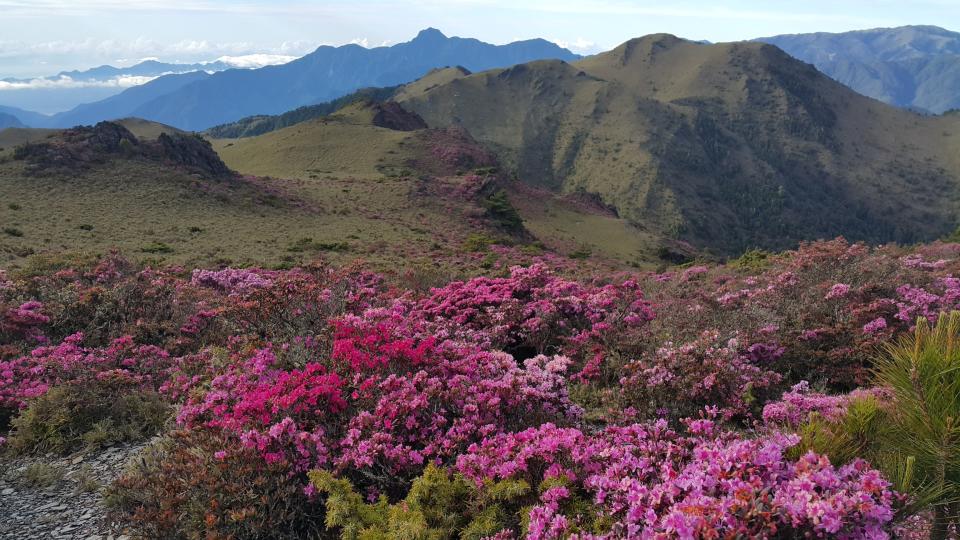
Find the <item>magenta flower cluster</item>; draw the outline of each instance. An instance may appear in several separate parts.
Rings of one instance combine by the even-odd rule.
[[[785,457],[785,451],[797,442],[796,436],[778,435],[749,439],[716,429],[711,419],[690,421],[687,436],[669,429],[665,422],[612,427],[596,434],[546,424],[517,433],[501,434],[477,444],[457,460],[456,469],[482,487],[489,480],[516,479],[535,485],[556,485],[540,492],[538,503],[529,512],[528,539],[695,538],[747,538],[774,537],[780,531],[789,530],[797,537],[888,539],[885,527],[893,519],[896,497],[880,474],[861,460],[836,468],[826,458],[809,453],[795,463]],[[600,535],[578,532],[586,516],[576,514],[574,505],[565,505],[575,495],[588,498],[599,512],[615,521],[612,530]]]

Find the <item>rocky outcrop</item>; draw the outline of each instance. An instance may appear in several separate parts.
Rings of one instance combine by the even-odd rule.
[[[124,126],[113,122],[101,122],[93,126],[81,126],[65,130],[41,142],[29,143],[17,148],[14,153],[14,158],[28,162],[28,172],[37,175],[72,173],[85,170],[114,159],[146,160],[173,166],[201,176],[222,178],[234,176],[205,139],[193,135],[176,133],[172,134],[163,134],[155,141],[140,140]]]
[[[223,177],[233,175],[232,171],[224,163],[208,141],[198,136],[192,135],[177,134],[169,135],[164,133],[160,135],[157,141],[162,151],[162,158],[167,162],[175,166],[182,167],[205,176]]]
[[[413,131],[428,128],[426,122],[417,114],[406,110],[396,102],[389,101],[381,103],[374,103],[370,105],[374,112],[373,123],[376,126],[399,131]]]

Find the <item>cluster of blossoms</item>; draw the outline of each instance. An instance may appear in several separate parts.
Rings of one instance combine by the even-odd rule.
[[[395,336],[389,331],[373,331],[360,341],[355,331],[340,330],[330,360],[309,362],[301,369],[286,369],[270,349],[262,349],[213,378],[209,390],[199,399],[191,399],[182,407],[178,420],[185,427],[210,426],[234,431],[246,445],[257,448],[268,462],[286,461],[299,472],[319,467],[334,467],[344,470],[361,470],[385,477],[419,472],[428,460],[450,460],[469,445],[489,435],[549,420],[571,422],[579,419],[580,409],[570,402],[566,388],[567,358],[540,356],[526,360],[522,367],[507,353],[482,351],[474,347],[447,342],[435,346],[431,341],[416,344],[406,337]]]
[[[262,271],[254,269],[239,269],[227,268],[219,271],[214,271],[199,269],[193,271],[191,281],[195,285],[202,286],[215,287],[233,294],[243,293],[253,289],[260,289],[272,286],[272,280]]]
[[[801,245],[797,250],[744,263],[746,268],[735,265],[715,267],[691,280],[672,274],[655,274],[643,283],[649,301],[656,305],[657,317],[648,327],[651,332],[666,335],[677,343],[693,342],[704,330],[716,330],[725,336],[738,335],[741,343],[770,342],[784,348],[782,356],[769,368],[782,374],[791,373],[793,384],[803,379],[826,378],[830,390],[848,391],[869,381],[869,365],[878,345],[909,329],[919,315],[934,319],[939,312],[960,307],[960,259],[956,244],[930,244],[906,256],[896,247],[871,248],[839,239]]]
[[[889,402],[893,399],[887,390],[882,388],[858,389],[848,394],[838,395],[828,395],[811,390],[807,381],[802,381],[795,385],[777,401],[771,402],[764,406],[762,414],[763,422],[769,426],[794,430],[816,415],[828,421],[837,421],[845,415],[851,402],[858,399],[872,398],[877,399],[881,402]]]
[[[82,346],[84,335],[79,333],[67,337],[63,342],[55,346],[44,346],[33,350],[31,354],[6,361],[0,361],[0,409],[19,409],[28,405],[30,399],[40,396],[53,386],[64,384],[81,384],[106,378],[121,379],[130,385],[158,389],[166,383],[168,371],[178,362],[162,349],[148,345],[135,345],[129,336],[119,338],[105,348],[87,348]]]
[[[743,347],[735,337],[724,341],[715,330],[704,333],[692,342],[680,345],[667,343],[656,351],[628,364],[620,384],[629,405],[636,408],[653,407],[653,412],[668,411],[675,417],[688,415],[707,406],[718,407],[725,419],[744,417],[750,413],[751,401],[765,393],[781,380],[781,375],[771,370],[772,365],[783,353],[783,348],[774,344],[758,343]],[[676,398],[683,395],[682,403]]]
[[[34,343],[43,343],[47,341],[42,331],[43,326],[50,322],[50,317],[43,313],[43,304],[35,299],[11,308],[0,314],[0,336],[7,336],[11,340],[19,338]]]
[[[514,351],[531,350],[541,354],[559,353],[568,356],[577,363],[579,377],[588,379],[596,375],[604,358],[616,344],[628,344],[632,335],[655,317],[653,307],[644,297],[637,280],[626,280],[619,284],[590,286],[555,276],[543,263],[527,267],[513,267],[508,278],[477,278],[463,282],[455,282],[433,291],[429,297],[409,306],[406,316],[423,322],[423,330],[438,338],[470,342],[480,347]]]
[[[769,537],[788,529],[798,536],[841,538],[889,538],[885,527],[893,518],[897,498],[881,475],[861,460],[836,468],[824,457],[809,453],[796,462],[785,457],[785,451],[797,442],[796,436],[780,435],[750,439],[717,430],[709,418],[688,422],[690,434],[684,436],[668,428],[665,422],[612,427],[596,434],[547,424],[521,432],[494,436],[475,446],[457,460],[456,469],[482,487],[490,480],[516,479],[542,487],[537,503],[529,511],[528,539],[699,538]],[[597,534],[583,530],[599,515],[613,523],[609,531]],[[594,504],[587,514],[582,504],[573,504],[578,497]]]

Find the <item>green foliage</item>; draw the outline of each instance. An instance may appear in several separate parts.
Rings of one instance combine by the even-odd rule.
[[[753,272],[762,271],[769,267],[772,254],[768,251],[757,249],[753,249],[745,252],[739,257],[730,261],[729,266],[736,269]]]
[[[568,255],[571,259],[576,259],[580,260],[589,258],[592,254],[592,249],[588,246],[582,246],[576,250],[572,252]]]
[[[304,237],[290,244],[287,250],[290,252],[299,253],[311,251],[316,251],[345,252],[350,250],[349,242],[318,242],[308,237]]]
[[[13,227],[3,227],[3,232],[9,236],[16,237],[23,237],[24,235],[23,231],[17,228]]]
[[[486,209],[489,216],[499,224],[509,230],[520,230],[523,226],[523,221],[519,214],[510,202],[506,191],[501,189],[495,192],[483,200],[483,205]]]
[[[40,454],[50,452],[64,454],[82,447],[101,447],[121,442],[143,440],[157,433],[167,421],[172,408],[157,393],[144,391],[121,393],[112,385],[92,381],[81,384],[70,384],[52,388],[45,394],[33,400],[27,408],[12,421],[13,430],[8,442],[10,450],[16,453]]]
[[[829,422],[817,417],[801,427],[802,443],[795,449],[798,453],[810,450],[826,454],[835,463],[844,463],[858,457],[867,459],[885,473],[898,490],[912,495],[910,503],[901,513],[909,515],[930,506],[935,513],[931,539],[944,539],[950,524],[960,525],[960,384],[960,311],[948,314],[942,314],[933,329],[925,318],[918,319],[914,334],[886,347],[885,353],[875,363],[876,384],[892,391],[893,402],[885,406],[875,398],[863,397],[852,401],[845,416],[838,421]]]
[[[424,540],[479,539],[496,533],[506,528],[517,528],[520,523],[521,509],[531,494],[530,486],[525,481],[513,480],[490,482],[479,488],[464,478],[431,464],[413,483],[409,492],[403,500],[391,505],[383,495],[376,503],[366,503],[360,494],[356,493],[348,480],[335,477],[327,471],[313,471],[309,475],[312,484],[320,492],[326,494],[326,523],[328,528],[338,530],[342,540],[373,540],[401,538]]]
[[[497,243],[497,239],[485,234],[479,233],[475,234],[472,234],[466,238],[463,244],[463,250],[467,252],[481,252],[486,251],[489,246]]]
[[[923,495],[933,492],[937,495],[934,501],[935,521],[931,538],[944,538],[948,522],[960,525],[960,518],[957,514],[957,505],[960,500],[960,312],[955,311],[947,315],[942,313],[935,327],[931,329],[926,319],[918,319],[914,336],[887,347],[886,355],[878,359],[875,368],[878,382],[893,391],[895,405],[887,423],[891,435],[885,438],[884,451],[914,458],[914,465],[909,469],[911,491]]]
[[[941,239],[945,242],[956,243],[960,243],[960,225],[954,231],[947,235]]]
[[[161,242],[152,242],[141,247],[140,251],[145,253],[156,254],[166,254],[171,253],[174,251],[172,247],[165,243]]]
[[[875,456],[881,451],[880,442],[890,435],[887,414],[876,397],[870,395],[852,399],[848,405],[846,415],[836,422],[830,422],[817,415],[800,429],[801,442],[790,451],[792,458],[798,458],[810,450],[827,455],[833,463],[846,463],[860,456]]]

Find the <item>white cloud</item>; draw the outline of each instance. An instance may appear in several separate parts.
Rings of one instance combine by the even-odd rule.
[[[597,43],[586,39],[582,37],[577,37],[574,41],[569,41],[558,39],[551,39],[552,42],[575,53],[582,54],[593,54],[601,51],[603,49]]]
[[[352,39],[349,43],[359,45],[365,48],[369,48],[369,42],[368,38],[364,37],[362,38],[356,38]]]
[[[59,40],[29,43],[22,41],[0,41],[0,58],[11,58],[25,56],[81,54],[102,56],[108,58],[132,58],[153,59],[202,55],[208,58],[216,56],[235,56],[256,54],[294,56],[301,56],[315,49],[321,43],[306,41],[285,41],[273,46],[267,46],[246,42],[217,42],[206,40],[182,40],[170,43],[163,43],[150,39],[141,37],[133,40],[97,40],[91,39],[71,41]]]
[[[232,67],[239,68],[258,68],[270,65],[277,65],[287,63],[298,58],[299,56],[270,54],[252,54],[236,56],[221,56],[215,61],[224,63]]]
[[[0,91],[25,90],[62,89],[73,88],[115,88],[124,89],[144,84],[158,78],[154,76],[140,76],[122,75],[104,80],[78,80],[65,76],[14,81],[0,81]]]

